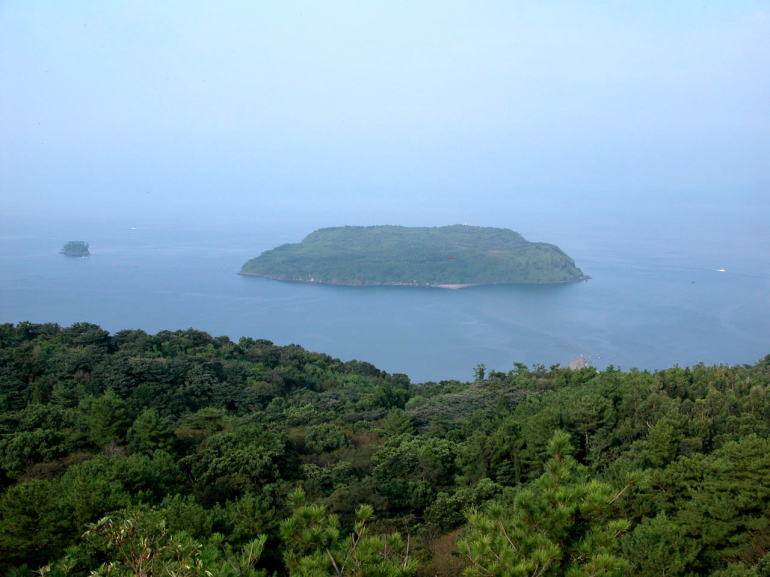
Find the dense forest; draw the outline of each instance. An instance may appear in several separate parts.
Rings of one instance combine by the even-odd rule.
[[[276,279],[340,285],[402,285],[425,286],[524,283],[542,284],[572,282],[587,278],[570,257],[553,244],[529,242],[519,234],[509,229],[461,225],[438,227],[370,226],[350,226],[319,229],[309,235],[300,243],[282,245],[266,252],[244,264],[240,273]]]
[[[111,334],[92,324],[59,325],[22,323],[0,325],[0,573],[9,576],[332,576],[383,577],[520,576],[757,577],[770,575],[770,356],[752,366],[698,366],[649,372],[514,365],[508,373],[469,368],[470,381],[412,384],[406,375],[386,373],[363,361],[344,362],[326,355],[246,337],[237,342],[193,330],[150,334],[134,329]]]

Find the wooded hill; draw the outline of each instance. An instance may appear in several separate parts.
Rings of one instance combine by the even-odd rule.
[[[315,231],[298,244],[286,244],[268,251],[244,264],[240,274],[260,276],[275,279],[343,285],[404,285],[425,286],[524,283],[546,284],[578,281],[586,278],[567,255],[553,244],[528,242],[520,234],[507,229],[461,225],[440,227],[417,227],[385,226],[325,228]]]
[[[60,253],[69,256],[78,256],[76,257],[88,256],[90,255],[88,242],[80,241],[68,241],[63,247]]]
[[[475,368],[473,381],[412,384],[405,375],[383,373],[372,365],[248,338],[236,342],[194,330],[148,334],[134,329],[112,335],[92,324],[67,326],[23,324],[0,327],[0,575],[97,575],[480,576],[670,576],[760,577],[770,574],[770,356],[753,366],[676,368],[655,372],[514,366],[508,373]]]

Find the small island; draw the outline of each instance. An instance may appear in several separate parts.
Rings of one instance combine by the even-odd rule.
[[[88,242],[80,241],[70,241],[65,244],[60,253],[67,256],[78,257],[85,257],[90,255]]]
[[[464,288],[470,286],[500,284],[549,284],[575,282],[588,279],[571,258],[555,245],[528,241],[519,234],[509,229],[461,225],[443,227],[351,226],[319,229],[297,244],[285,244],[265,252],[244,264],[239,274],[258,276],[277,280],[349,286],[427,286],[447,288]]]

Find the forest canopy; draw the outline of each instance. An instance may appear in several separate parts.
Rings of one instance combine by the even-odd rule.
[[[285,244],[266,252],[244,264],[240,273],[282,280],[356,286],[365,285],[458,286],[467,285],[520,283],[543,284],[578,281],[586,278],[571,258],[553,244],[527,242],[520,234],[507,229],[461,225],[443,227],[355,226],[319,229],[297,244]]]
[[[38,575],[264,575],[427,576],[538,575],[555,577],[592,575],[760,577],[770,572],[770,356],[751,366],[678,367],[654,372],[514,365],[509,372],[470,370],[473,380],[412,384],[406,375],[386,373],[363,361],[343,361],[324,354],[247,337],[236,342],[192,329],[148,334],[138,329],[109,333],[87,322],[69,326],[21,323],[0,325],[0,574],[16,577]]]

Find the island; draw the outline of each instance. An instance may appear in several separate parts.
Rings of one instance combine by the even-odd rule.
[[[355,286],[427,286],[458,289],[478,285],[509,284],[548,284],[577,282],[588,278],[563,251],[553,244],[527,241],[518,233],[508,229],[462,225],[437,227],[371,226],[350,226],[318,229],[299,243],[278,246],[245,263],[239,273],[284,281]]]
[[[66,255],[66,256],[81,257],[89,256],[90,255],[88,242],[80,241],[70,241],[65,244],[60,253]]]

